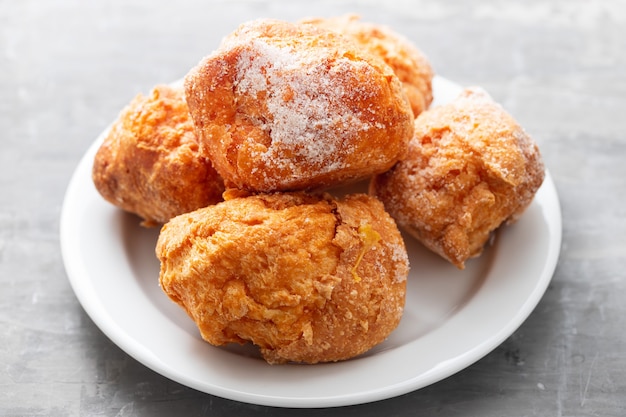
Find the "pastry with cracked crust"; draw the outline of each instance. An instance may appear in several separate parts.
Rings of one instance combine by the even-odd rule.
[[[386,26],[362,21],[355,14],[330,18],[309,18],[301,20],[301,23],[311,24],[334,30],[348,37],[372,53],[382,58],[393,70],[403,84],[404,90],[411,104],[414,116],[418,115],[429,107],[433,99],[432,90],[432,81],[434,74],[431,64],[423,53],[407,39]]]
[[[186,98],[203,146],[228,186],[258,192],[306,190],[317,189],[366,178],[389,169],[404,155],[412,132],[413,115],[401,83],[390,67],[383,61],[336,32],[311,25],[290,23],[277,20],[262,19],[243,24],[224,40],[218,50],[204,59],[188,73],[185,79]]]
[[[405,300],[408,259],[403,240],[394,222],[377,199],[365,194],[354,194],[340,200],[327,194],[315,195],[299,192],[241,196],[242,190],[226,191],[224,202],[174,218],[164,226],[159,236],[156,251],[161,263],[160,284],[165,293],[183,308],[196,323],[203,338],[213,345],[250,342],[259,347],[263,358],[271,364],[289,362],[314,363],[344,360],[363,353],[384,340],[399,325]]]
[[[535,143],[512,117],[481,88],[467,89],[453,102],[428,110],[415,120],[415,135],[410,143],[408,156],[388,172],[372,178],[369,191],[380,199],[401,228],[405,229],[429,248],[462,269],[467,259],[480,255],[492,232],[502,224],[514,222],[530,204],[543,181],[545,173],[541,155]]]
[[[172,217],[221,201],[224,188],[223,181],[213,167],[209,159],[201,152],[182,89],[167,85],[158,85],[146,96],[139,94],[124,108],[107,133],[94,159],[92,171],[93,182],[101,195],[109,202],[129,212],[135,213],[144,219],[143,225],[153,225],[167,222]]]

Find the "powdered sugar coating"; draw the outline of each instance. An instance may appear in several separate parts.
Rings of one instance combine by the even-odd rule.
[[[285,158],[280,154],[285,148],[292,149],[296,160],[304,159],[321,173],[342,169],[346,162],[335,157],[338,151],[354,152],[354,147],[340,141],[341,137],[370,129],[371,125],[367,120],[363,120],[341,99],[354,92],[347,91],[341,85],[334,89],[332,74],[317,66],[311,56],[300,54],[257,40],[253,40],[237,62],[236,94],[265,95],[267,110],[267,120],[260,126],[270,136],[272,143],[259,157],[268,164],[273,163],[282,168],[289,167],[292,172],[297,172],[298,167],[293,158]],[[352,64],[345,57],[335,63],[340,68],[345,66],[348,70]],[[301,72],[302,66],[310,66],[311,70],[306,73]],[[329,140],[316,140],[321,136]],[[286,100],[287,95],[292,99]]]
[[[410,102],[414,115],[417,116],[429,107],[432,101],[432,81],[434,72],[428,59],[412,42],[389,27],[382,25],[361,21],[358,15],[349,15],[327,18],[306,18],[299,22],[309,24],[334,30],[348,37],[373,54],[383,59],[393,70],[403,84],[404,89]]]
[[[429,248],[463,269],[466,259],[479,255],[494,230],[504,223],[515,221],[531,202],[544,177],[544,166],[536,144],[510,115],[481,88],[466,89],[454,102],[423,112],[415,121],[415,137],[410,141],[408,156],[388,172],[378,176],[372,181],[371,191],[383,201],[385,207],[400,225]]]
[[[186,91],[191,113],[209,153],[215,156],[217,170],[234,186],[257,191],[268,191],[317,188],[363,178],[388,169],[404,154],[411,132],[412,114],[398,79],[384,62],[359,50],[356,46],[338,34],[308,25],[299,25],[273,20],[260,20],[245,24],[223,42],[219,50],[199,64],[186,78]]]

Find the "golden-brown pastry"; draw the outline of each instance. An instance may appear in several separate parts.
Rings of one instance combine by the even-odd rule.
[[[412,132],[413,115],[401,83],[388,65],[338,33],[311,25],[289,23],[281,21],[261,19],[244,24],[226,38],[218,50],[201,61],[185,78],[186,98],[201,140],[216,168],[228,186],[261,192],[315,189],[361,179],[387,170],[404,155]]]
[[[434,73],[430,63],[425,55],[407,39],[386,26],[362,21],[355,15],[346,15],[341,17],[323,18],[308,18],[300,21],[303,23],[312,24],[334,30],[350,38],[372,53],[380,57],[392,68],[403,84],[405,92],[409,99],[413,112],[416,117],[430,106],[433,98],[432,91],[432,80]]]
[[[415,120],[415,135],[410,143],[408,157],[388,172],[374,178],[370,185],[370,191],[383,201],[386,208],[398,223],[427,247],[447,259],[459,268],[463,268],[466,260],[481,253],[492,232],[502,224],[514,222],[531,202],[544,178],[544,166],[537,146],[513,118],[481,89],[474,88],[465,90],[454,102],[428,110]]]
[[[125,210],[136,214],[143,218],[146,225],[162,224],[177,215],[221,201],[224,188],[223,181],[212,166],[210,160],[201,152],[182,89],[166,85],[155,86],[148,96],[138,95],[126,106],[112,125],[95,157],[92,172],[93,181],[100,194],[111,203]]]
[[[203,339],[214,345],[251,342],[258,346],[263,357],[270,363],[296,362],[313,363],[344,360],[360,354],[384,340],[399,323],[404,307],[408,261],[404,243],[394,222],[377,199],[363,194],[355,194],[338,201],[327,194],[283,193],[265,194],[243,197],[241,190],[225,193],[227,201],[174,218],[163,227],[155,250],[161,263],[160,284],[167,295],[182,307],[197,324]]]

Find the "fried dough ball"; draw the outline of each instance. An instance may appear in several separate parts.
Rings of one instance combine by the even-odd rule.
[[[310,18],[301,20],[301,23],[311,24],[334,30],[350,38],[373,54],[382,58],[393,70],[403,84],[404,90],[409,99],[413,112],[416,117],[430,106],[433,99],[432,90],[432,80],[434,73],[430,63],[425,55],[407,39],[386,26],[361,21],[355,14],[331,18]]]
[[[109,202],[129,212],[135,213],[144,219],[144,225],[152,225],[166,222],[172,217],[221,201],[224,188],[223,181],[212,166],[211,162],[200,150],[193,123],[190,118],[182,89],[166,85],[159,85],[154,88],[148,96],[138,95],[125,107],[108,132],[94,159],[92,174],[93,181],[100,194]]]
[[[300,193],[277,193],[228,198],[225,202],[174,218],[163,227],[155,250],[161,263],[160,285],[170,298],[181,306],[197,324],[202,337],[212,345],[251,342],[259,347],[263,358],[272,364],[290,361],[308,363],[339,361],[361,354],[384,340],[399,323],[404,308],[408,260],[403,240],[394,222],[377,199],[363,194],[353,194],[342,200],[333,199],[329,194],[315,195]]]
[[[219,49],[201,61],[185,78],[186,98],[202,142],[218,171],[230,187],[262,192],[316,189],[362,179],[387,170],[405,154],[412,132],[413,115],[401,83],[388,65],[336,32],[309,25],[262,19],[244,24],[224,40]]]
[[[502,224],[514,222],[531,202],[544,178],[544,166],[537,146],[512,117],[482,89],[467,89],[452,103],[436,107],[420,115],[415,122],[415,134],[410,144],[408,157],[388,172],[372,179],[369,190],[383,201],[386,208],[399,224],[426,246],[463,270],[466,260],[481,253],[492,232]]]

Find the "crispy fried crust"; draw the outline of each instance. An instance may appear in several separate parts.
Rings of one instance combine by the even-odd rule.
[[[160,284],[169,297],[182,306],[197,324],[203,338],[213,345],[250,342],[258,346],[263,357],[272,364],[290,361],[313,363],[343,360],[361,354],[384,340],[399,323],[404,306],[408,261],[403,241],[395,224],[378,200],[363,194],[349,196],[344,200],[335,200],[328,195],[316,196],[300,193],[279,193],[228,199],[222,203],[175,218],[163,226],[155,251],[161,262]]]
[[[147,225],[162,223],[177,215],[221,201],[221,195],[224,189],[223,181],[212,166],[209,159],[201,153],[181,88],[160,85],[154,88],[149,96],[137,95],[121,113],[111,127],[95,157],[92,173],[93,182],[100,193],[106,200],[119,207],[142,217]]]
[[[544,166],[537,146],[512,117],[480,89],[467,89],[452,103],[431,109],[415,120],[415,136],[410,143],[408,157],[388,172],[374,178],[369,190],[383,201],[386,208],[399,224],[429,248],[447,259],[459,268],[463,268],[466,260],[480,254],[491,233],[503,223],[515,221],[531,202],[544,178]]]
[[[313,26],[273,20],[258,20],[244,24],[225,39],[220,48],[193,68],[185,78],[186,98],[203,145],[228,186],[262,192],[314,189],[361,179],[387,170],[404,155],[412,132],[412,112],[399,80],[388,65],[338,33]]]
[[[306,23],[334,30],[348,37],[373,54],[383,59],[393,70],[403,84],[404,91],[409,99],[413,112],[416,117],[430,106],[433,99],[432,90],[432,81],[434,74],[431,64],[423,53],[407,39],[386,26],[361,21],[355,14],[330,18],[308,18],[300,21]]]

